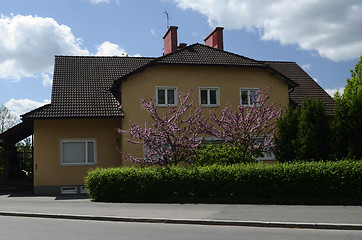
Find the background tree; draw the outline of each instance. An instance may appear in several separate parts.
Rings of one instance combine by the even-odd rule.
[[[151,120],[151,127],[146,122],[144,128],[131,121],[131,128],[127,130],[118,129],[118,133],[128,135],[132,138],[126,138],[125,140],[131,143],[144,145],[144,150],[145,158],[136,158],[126,153],[122,153],[125,159],[133,162],[147,164],[159,164],[164,165],[177,164],[182,161],[187,161],[194,155],[195,151],[201,143],[202,139],[198,137],[200,133],[200,122],[205,121],[201,114],[201,108],[192,108],[193,102],[189,102],[191,94],[191,90],[187,93],[179,93],[180,104],[177,108],[170,105],[164,111],[158,108],[153,98],[141,99],[141,107],[149,113]]]
[[[300,108],[298,107],[294,108],[289,106],[286,111],[285,115],[278,120],[277,125],[277,129],[276,134],[274,140],[275,144],[275,148],[274,153],[279,162],[287,162],[296,159],[295,142],[297,138],[300,112]]]
[[[16,144],[17,152],[17,157],[19,161],[19,167],[27,176],[31,176],[33,171],[32,160],[32,139],[33,138],[29,137],[21,141]]]
[[[3,103],[0,107],[0,133],[1,133],[16,125],[19,121],[18,117],[16,115],[12,114],[10,110],[8,108],[7,109]]]
[[[333,147],[334,153],[337,157],[362,158],[362,149],[361,145],[362,139],[362,67],[362,54],[359,61],[356,65],[354,70],[351,70],[351,78],[348,78],[343,94],[341,95],[337,92],[334,98],[337,104],[335,111],[335,122],[333,128]]]
[[[262,92],[258,91],[255,98],[252,102],[252,106],[243,106],[233,107],[230,103],[223,109],[220,117],[219,118],[213,109],[210,110],[211,120],[212,123],[206,126],[204,131],[214,137],[223,141],[227,144],[237,147],[241,151],[243,157],[242,161],[245,161],[249,155],[256,155],[263,151],[267,151],[271,145],[273,140],[274,131],[276,127],[276,123],[282,113],[282,107],[277,108],[274,103],[267,103],[270,93],[270,89],[266,89]]]
[[[321,100],[317,99],[316,100],[308,98],[303,101],[300,111],[297,138],[295,142],[296,158],[300,160],[321,160],[329,158],[330,142],[330,131],[329,126],[328,119],[325,113],[325,109],[324,104]]]
[[[296,160],[320,160],[329,158],[330,152],[330,131],[328,119],[325,113],[324,103],[320,100],[308,99],[307,97],[302,103],[301,107],[289,107],[283,117],[278,120],[277,127],[277,131],[275,139],[275,152],[276,157],[280,162],[284,162]]]
[[[10,128],[16,125],[19,121],[16,115],[12,114],[10,110],[8,108],[7,109],[3,103],[0,107],[0,133],[2,133],[9,129]],[[0,146],[0,183],[2,179],[3,160],[4,156],[3,157],[4,151],[3,147]]]

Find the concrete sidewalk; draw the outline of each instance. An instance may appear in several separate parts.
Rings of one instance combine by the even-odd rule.
[[[274,227],[322,229],[362,230],[362,206],[330,206],[262,205],[238,205],[216,204],[150,204],[118,203],[107,203],[91,202],[85,195],[40,196],[35,196],[28,194],[5,194],[0,196],[0,216],[16,216],[88,220],[107,221],[134,222],[170,223],[179,224],[229,225],[237,226]]]

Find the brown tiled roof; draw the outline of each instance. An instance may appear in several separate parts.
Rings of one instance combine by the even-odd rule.
[[[295,104],[300,105],[305,98],[309,98],[316,99],[318,98],[325,103],[325,109],[327,115],[334,115],[334,108],[336,104],[332,97],[315,81],[298,65],[294,62],[265,61],[265,63],[270,65],[273,68],[282,73],[286,76],[290,78],[294,81],[299,84],[290,94],[290,100],[293,102],[290,104]]]
[[[109,91],[114,80],[119,78],[128,73],[133,71],[150,62],[154,58],[118,57],[102,57],[70,56],[56,56],[55,61],[51,103],[42,107],[22,115],[22,118],[86,118],[109,117],[122,117],[123,113],[120,109],[117,101]]]
[[[219,50],[202,44],[196,43],[197,44],[190,45],[172,53],[156,58],[152,61],[133,72],[131,72],[118,79],[113,83],[112,88],[113,90],[117,90],[119,85],[121,81],[138,72],[148,67],[156,65],[187,65],[214,66],[242,67],[254,68],[262,68],[267,69],[273,72],[282,76],[287,81],[289,86],[293,87],[298,85],[291,79],[285,76],[280,72],[272,68],[266,64],[262,61],[255,60],[239,55],[225,51]]]
[[[21,116],[25,119],[50,118],[89,118],[122,117],[123,113],[119,107],[119,103],[114,96],[117,95],[118,87],[122,80],[150,66],[175,64],[182,65],[195,65],[245,67],[263,68],[280,75],[287,81],[290,87],[295,87],[295,89],[290,95],[291,101],[300,104],[305,96],[318,97],[326,103],[326,109],[328,114],[333,114],[334,101],[316,82],[295,63],[291,62],[282,62],[258,61],[238,55],[199,44],[193,44],[175,52],[156,58],[126,57],[106,57],[84,56],[55,56],[54,74],[51,104],[46,105]]]
[[[151,64],[179,64],[202,65],[235,66],[242,67],[240,66],[253,67],[265,68],[267,67],[263,62],[244,57],[236,54],[225,51],[220,50],[201,44],[197,43],[186,47],[182,49],[155,59]]]

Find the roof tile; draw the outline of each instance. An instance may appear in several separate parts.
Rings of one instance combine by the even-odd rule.
[[[266,68],[276,72],[286,78],[291,86],[296,86],[293,92],[290,93],[290,100],[300,105],[305,97],[318,97],[326,104],[326,111],[328,115],[333,115],[333,111],[335,104],[333,99],[305,72],[295,62],[258,61],[228,52],[219,50],[200,44],[193,44],[175,52],[156,58],[128,57],[106,57],[84,56],[55,56],[54,74],[51,103],[32,111],[21,116],[25,118],[90,118],[113,117],[123,117],[123,113],[119,106],[119,104],[110,91],[109,89],[118,90],[118,84],[125,78],[142,70],[147,67],[154,65],[172,64],[191,65],[202,65],[225,66]]]
[[[300,106],[304,99],[309,97],[313,99],[319,99],[324,102],[326,114],[330,116],[334,115],[334,109],[336,104],[332,97],[314,80],[298,65],[294,62],[267,61],[265,63],[270,65],[273,68],[282,73],[286,76],[290,78],[299,85],[290,93],[290,100]]]
[[[123,113],[119,107],[118,103],[109,90],[113,81],[153,60],[153,58],[121,57],[96,57],[74,56],[56,56],[55,59],[51,104],[50,104],[27,113],[22,116],[24,118],[73,118],[122,117]]]

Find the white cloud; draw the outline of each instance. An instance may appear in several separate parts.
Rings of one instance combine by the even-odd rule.
[[[45,73],[40,74],[42,75],[43,82],[42,82],[44,87],[52,85],[52,81],[53,82],[51,78],[50,80],[50,75]]]
[[[156,35],[156,33],[155,29],[150,29],[150,33],[154,36]]]
[[[17,100],[13,98],[3,104],[12,112],[16,115],[19,116],[25,113],[42,106],[51,102],[47,99],[42,102],[39,102],[27,99],[19,99]]]
[[[108,41],[104,42],[100,45],[97,46],[97,54],[96,52],[95,56],[126,56],[127,54],[124,49],[120,48],[117,44],[114,44]]]
[[[110,3],[110,0],[89,0],[90,3],[93,4],[106,3]]]
[[[51,73],[53,68],[54,55],[89,55],[88,50],[81,48],[81,40],[76,38],[71,31],[71,28],[65,25],[61,25],[51,18],[45,18],[34,16],[25,16],[19,15],[8,17],[1,15],[0,20],[0,78],[8,79],[14,81],[18,81],[23,77],[35,77],[37,73]]]
[[[338,0],[277,0],[273,1],[265,0],[174,0],[181,9],[191,9],[206,15],[211,26],[223,26],[228,29],[246,29],[253,32],[258,32],[263,40],[273,40],[278,41],[282,44],[297,44],[301,49],[308,50],[316,50],[320,56],[328,58],[334,61],[350,60],[360,56],[362,49],[362,32],[360,27],[362,20],[362,2],[359,0],[342,1]]]
[[[311,68],[311,64],[307,63],[305,64],[304,64],[301,66],[304,71],[309,71]]]
[[[52,18],[44,18],[36,16],[30,16],[15,15],[11,14],[9,18],[0,14],[0,79],[10,80],[15,82],[19,81],[23,78],[32,78],[41,79],[44,87],[52,85],[52,75],[54,64],[54,55],[76,55],[87,56],[91,55],[100,56],[126,56],[127,54],[124,49],[117,45],[107,41],[97,46],[97,53],[91,54],[87,49],[83,48],[81,39],[75,37],[71,31],[71,28],[65,25],[59,24]]]
[[[93,5],[104,3],[108,4],[111,3],[111,0],[89,0],[89,2]],[[115,3],[118,5],[120,5],[120,1],[119,0],[115,0]]]
[[[329,95],[333,97],[336,92],[338,91],[340,95],[341,94],[344,92],[344,87],[339,87],[341,88],[331,89],[325,89],[325,90]]]

